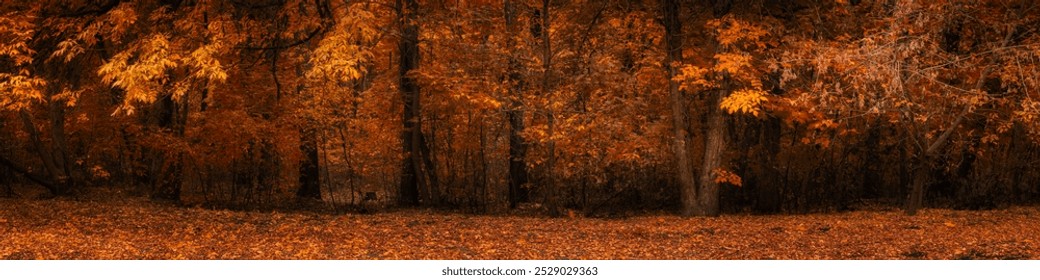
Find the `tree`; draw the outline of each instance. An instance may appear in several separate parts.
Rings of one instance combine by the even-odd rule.
[[[765,77],[760,65],[760,59],[756,58],[766,46],[769,32],[757,22],[766,22],[766,18],[755,18],[750,15],[742,16],[730,13],[732,2],[726,0],[711,2],[712,16],[703,27],[711,40],[695,51],[708,54],[712,57],[706,63],[685,65],[672,79],[677,82],[675,91],[687,90],[706,95],[704,106],[706,122],[703,151],[695,191],[687,190],[684,194],[684,215],[715,216],[720,215],[719,192],[720,183],[741,186],[740,177],[729,170],[725,163],[728,142],[727,135],[729,119],[728,114],[746,114],[756,117],[763,115],[763,105],[767,100],[762,81]]]
[[[505,0],[503,5],[506,34],[506,48],[509,54],[508,65],[508,92],[507,97],[510,101],[509,107],[506,111],[509,127],[509,184],[508,199],[510,208],[516,208],[518,203],[529,201],[530,190],[527,185],[529,176],[525,158],[527,153],[528,145],[521,135],[525,128],[524,113],[522,98],[524,82],[520,72],[522,66],[516,50],[516,39],[519,35],[519,25],[517,21],[517,11],[516,4],[510,0]]]
[[[811,51],[810,64],[818,81],[807,95],[818,109],[834,113],[833,121],[860,118],[875,119],[898,126],[907,139],[901,147],[912,156],[911,179],[907,188],[905,210],[908,215],[914,215],[922,205],[935,168],[944,168],[951,141],[958,134],[965,135],[969,128],[962,127],[969,118],[982,118],[1001,125],[992,130],[970,132],[982,134],[982,138],[994,140],[1009,131],[1013,125],[1034,115],[1027,104],[1034,104],[1035,79],[1027,78],[1032,66],[1024,66],[1019,62],[1036,57],[1030,42],[1036,33],[1024,31],[1024,27],[1039,20],[1032,13],[1022,12],[1036,8],[1036,4],[1014,1],[921,3],[912,1],[899,1],[891,7],[876,7],[874,12],[883,15],[882,20],[864,26],[862,38],[845,36],[837,38],[833,42],[807,43]],[[1000,86],[986,86],[995,80]]]
[[[44,179],[28,174],[24,175],[38,179],[32,180],[46,187],[53,195],[68,195],[77,189],[83,179],[76,163],[82,160],[81,155],[74,155],[69,147],[66,118],[68,111],[76,108],[82,92],[91,86],[82,73],[97,62],[89,58],[76,57],[83,49],[70,48],[69,41],[75,39],[83,23],[106,23],[114,20],[104,14],[116,8],[116,3],[71,3],[67,6],[49,5],[50,3],[27,3],[15,2],[6,7],[15,10],[0,17],[0,21],[4,21],[4,28],[0,29],[0,37],[4,38],[0,46],[0,57],[6,57],[0,76],[0,87],[6,92],[0,99],[0,110],[16,111],[24,131],[29,137],[32,149],[42,163],[49,179]],[[116,33],[123,31],[117,26],[111,32]],[[42,116],[47,122],[36,121]],[[58,20],[48,20],[54,16]]]
[[[404,105],[402,118],[403,126],[401,137],[403,151],[406,155],[402,162],[401,176],[399,192],[400,205],[413,206],[420,204],[420,194],[431,190],[436,184],[436,174],[432,170],[432,165],[427,144],[423,135],[422,124],[422,114],[421,91],[414,78],[410,76],[412,71],[418,68],[420,64],[419,35],[420,31],[418,22],[419,6],[417,0],[398,0],[396,6],[400,31],[400,39],[398,47],[399,62],[398,67],[399,78],[398,83]]]
[[[705,213],[700,208],[698,188],[691,169],[692,167],[688,144],[689,139],[686,102],[683,91],[680,90],[679,82],[671,78],[678,76],[678,68],[683,60],[682,54],[683,48],[682,23],[679,16],[681,7],[680,2],[673,0],[664,0],[662,6],[663,22],[665,30],[666,52],[664,65],[668,73],[668,86],[671,106],[672,128],[673,132],[672,149],[675,159],[677,180],[679,184],[682,207],[681,214],[685,216],[691,216]]]

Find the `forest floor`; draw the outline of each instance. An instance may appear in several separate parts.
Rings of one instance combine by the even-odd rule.
[[[822,214],[786,215],[726,215],[714,218],[686,218],[666,215],[608,219],[575,217],[553,218],[514,216],[481,216],[417,210],[400,210],[374,214],[324,214],[308,212],[249,212],[177,207],[142,200],[92,201],[65,199],[0,199],[0,259],[1035,259],[1040,258],[1040,207],[1019,207],[988,211],[959,211],[927,208],[915,217],[895,211],[864,211]]]

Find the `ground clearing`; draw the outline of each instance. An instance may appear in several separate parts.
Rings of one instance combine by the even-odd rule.
[[[675,216],[653,216],[618,219],[516,217],[508,216],[478,216],[417,211],[400,211],[369,215],[352,214],[338,215],[308,213],[244,212],[173,207],[141,201],[99,202],[58,199],[38,200],[0,199],[0,259],[1035,259],[1040,258],[1040,209],[1031,206],[989,211],[962,211],[927,209],[917,216],[910,217],[898,212],[853,212],[828,214],[755,216],[731,215],[714,218],[683,218]]]

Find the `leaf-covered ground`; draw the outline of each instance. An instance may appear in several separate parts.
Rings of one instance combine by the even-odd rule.
[[[648,216],[623,219],[551,218],[505,216],[482,216],[416,211],[399,211],[370,215],[352,214],[336,215],[309,213],[243,212],[172,207],[143,202],[95,202],[58,199],[43,200],[0,199],[0,259],[1035,259],[1040,258],[1040,208],[1022,207],[991,211],[960,211],[927,209],[917,216],[906,216],[898,212],[858,212],[800,215],[731,215],[714,218],[683,218],[675,216]]]

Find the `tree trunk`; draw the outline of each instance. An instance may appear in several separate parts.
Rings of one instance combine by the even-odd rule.
[[[917,211],[923,206],[924,195],[932,173],[931,162],[932,164],[931,157],[926,155],[925,157],[920,159],[914,164],[912,172],[913,176],[911,186],[905,207],[905,214],[910,215],[916,215]]]
[[[415,80],[408,76],[409,72],[418,67],[420,60],[418,42],[419,28],[415,22],[418,5],[417,0],[397,0],[396,5],[401,32],[399,44],[399,87],[404,105],[402,120],[403,129],[401,133],[402,151],[405,155],[402,164],[399,191],[399,204],[403,206],[415,206],[419,204],[420,187],[424,185],[422,167],[422,143],[420,89]]]
[[[311,128],[301,132],[301,141],[300,150],[303,156],[303,160],[300,164],[299,177],[299,182],[300,186],[296,194],[297,198],[321,200],[319,157],[316,132]]]
[[[546,115],[548,140],[548,158],[546,162],[546,169],[548,174],[546,185],[547,190],[546,206],[550,216],[559,216],[563,213],[560,201],[560,191],[556,185],[556,178],[553,173],[555,168],[555,140],[553,140],[555,132],[555,117],[552,106],[552,60],[553,56],[550,33],[550,0],[543,0],[540,13],[536,13],[540,16],[539,33],[542,43],[542,93],[544,98],[548,100],[545,110]]]
[[[42,141],[39,130],[36,127],[30,114],[27,111],[23,110],[18,112],[23,124],[23,128],[28,135],[33,148],[41,160],[47,173],[50,178],[50,183],[46,184],[41,184],[48,188],[52,195],[65,195],[68,191],[68,187],[66,183],[67,176],[63,173],[64,168],[58,166],[51,151]]]
[[[715,90],[708,99],[708,123],[707,134],[705,139],[704,154],[699,182],[698,197],[698,212],[694,214],[701,216],[716,216],[720,214],[719,199],[719,185],[715,180],[715,171],[722,166],[723,154],[726,148],[726,115],[719,107],[719,103],[727,90]]]
[[[511,110],[507,112],[510,125],[509,138],[509,196],[510,208],[516,208],[518,203],[529,202],[529,189],[524,186],[528,181],[528,171],[525,159],[528,146],[520,134],[524,128],[523,112],[518,110]]]
[[[422,201],[428,204],[437,204],[441,203],[441,195],[438,181],[436,165],[433,159],[433,153],[431,149],[431,144],[429,144],[435,140],[427,140],[426,135],[419,128],[419,139],[420,159],[423,164],[421,169],[419,169],[419,174],[423,175],[422,180],[423,184],[419,185],[422,191],[427,194],[425,198]],[[431,138],[435,136],[432,130],[431,132]]]
[[[152,169],[153,184],[154,192],[152,197],[156,199],[172,201],[180,201],[182,172],[180,162],[179,152],[165,153],[162,151],[157,151],[156,160],[160,165],[157,169]],[[179,137],[183,135],[183,125],[177,123],[184,121],[179,119],[178,106],[171,94],[166,94],[157,102],[156,107],[158,115],[158,125],[163,131],[176,133]],[[166,155],[175,155],[171,158]]]
[[[505,0],[504,9],[507,35],[506,46],[510,51],[508,70],[509,90],[508,97],[511,101],[510,107],[506,112],[509,124],[509,184],[508,199],[510,208],[516,208],[518,203],[527,202],[529,198],[529,189],[524,187],[529,177],[525,159],[528,146],[520,134],[525,129],[523,105],[521,98],[522,82],[520,71],[521,64],[514,51],[516,42],[513,35],[517,34],[516,11],[513,1]]]
[[[15,163],[0,155],[0,165],[4,166],[8,170],[21,175],[30,181],[46,188],[52,191],[52,194],[54,194],[54,190],[58,188],[51,183],[47,179],[39,177]],[[1,183],[7,184],[7,187],[10,188],[10,181],[6,181]],[[13,189],[8,192],[13,193]]]
[[[874,125],[868,128],[867,136],[863,143],[864,149],[862,167],[862,176],[859,196],[863,198],[877,198],[880,192],[879,191],[883,179],[880,175],[883,169],[882,161],[879,156],[882,151],[879,146],[881,138],[882,126],[880,119],[874,122]]]
[[[781,177],[777,168],[777,157],[781,149],[782,124],[780,118],[770,117],[762,124],[762,130],[760,142],[762,145],[762,156],[758,157],[762,160],[756,164],[760,166],[757,177],[756,188],[756,200],[755,207],[757,212],[764,213],[774,213],[780,211],[781,199]]]
[[[51,102],[49,114],[50,120],[50,130],[52,142],[52,155],[61,175],[55,179],[63,184],[66,189],[66,192],[70,191],[75,187],[76,183],[74,179],[68,153],[68,146],[65,139],[65,105],[55,102]]]
[[[673,133],[672,148],[676,162],[676,178],[680,188],[681,212],[682,216],[690,216],[697,215],[701,212],[698,206],[698,195],[697,188],[693,173],[687,145],[689,140],[688,125],[686,112],[687,108],[683,93],[679,88],[679,84],[671,78],[678,74],[678,63],[682,63],[682,23],[679,17],[680,3],[676,0],[665,0],[662,6],[663,22],[665,28],[666,54],[664,65],[668,72],[668,80],[673,126]]]
[[[728,81],[724,78],[720,89],[710,92],[706,104],[708,122],[704,145],[703,160],[701,166],[697,193],[698,206],[695,215],[702,216],[716,216],[720,215],[719,194],[719,185],[715,180],[716,172],[722,165],[724,153],[727,145],[726,132],[727,118],[726,114],[720,107],[720,102],[729,91]],[[729,0],[713,0],[713,13],[716,18],[720,18],[728,14],[733,3]],[[716,41],[716,51],[722,50]]]

